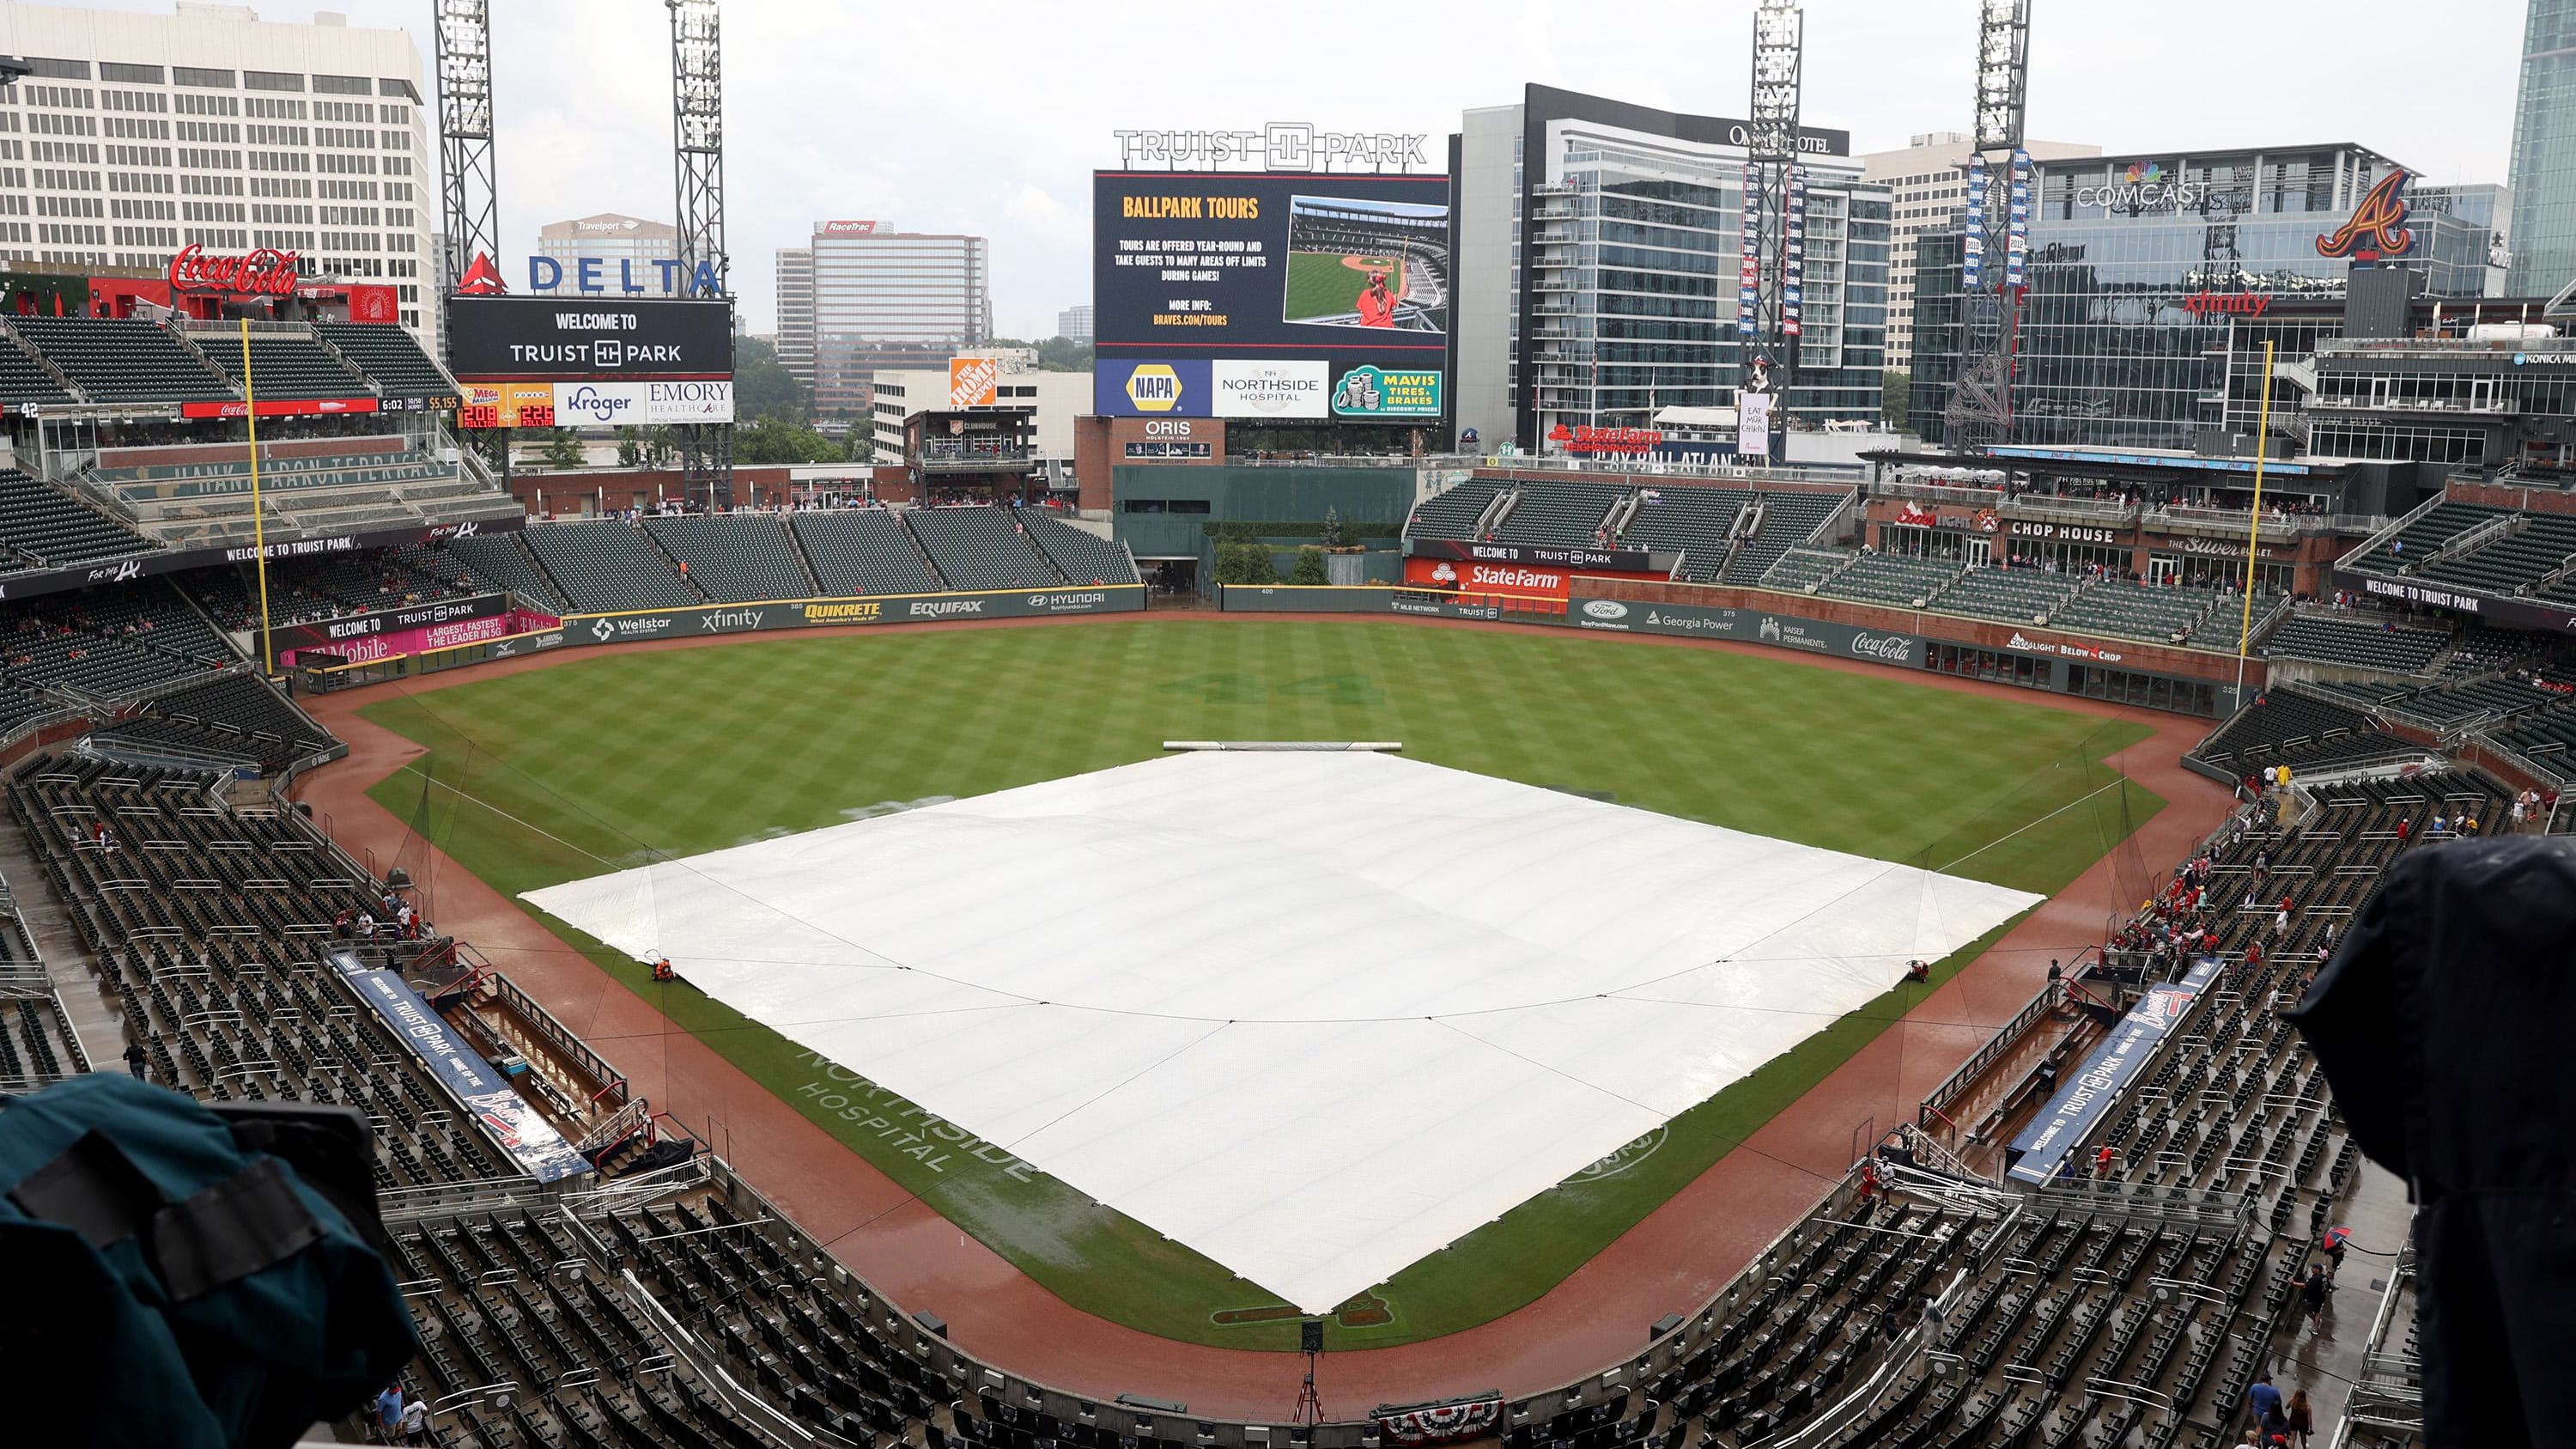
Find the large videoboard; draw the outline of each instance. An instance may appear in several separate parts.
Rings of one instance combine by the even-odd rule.
[[[1453,280],[1449,178],[1442,176],[1120,171],[1095,173],[1095,412],[1105,415],[1328,419],[1417,423],[1442,417]]]
[[[454,296],[446,299],[450,372],[461,381],[576,381],[713,380],[732,376],[732,302],[594,297],[516,296]]]

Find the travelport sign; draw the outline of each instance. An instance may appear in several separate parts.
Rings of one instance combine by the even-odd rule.
[[[793,629],[1141,611],[1146,603],[1142,584],[1051,588],[760,602],[677,609],[570,615],[563,619],[562,642],[567,648]]]

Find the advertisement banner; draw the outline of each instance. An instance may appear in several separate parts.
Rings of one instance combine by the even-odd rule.
[[[2576,606],[2554,605],[2543,599],[2514,598],[2480,593],[2437,582],[2336,570],[2333,574],[2333,587],[2412,605],[2450,609],[2504,627],[2576,633]]]
[[[732,304],[727,300],[591,299],[539,296],[476,295],[446,299],[450,370],[461,382],[518,379],[558,381],[640,378],[722,379],[732,376]]]
[[[1414,557],[1462,559],[1493,563],[1524,564],[1577,569],[1589,572],[1629,573],[1667,578],[1680,557],[1675,552],[1540,545],[1503,544],[1440,539],[1413,539],[1406,542],[1406,552]]]
[[[1218,418],[1259,418],[1278,417],[1323,418],[1328,416],[1329,364],[1320,360],[1249,360],[1221,359],[1210,362],[1212,412]]]
[[[1204,359],[1112,360],[1103,356],[1096,362],[1094,414],[1099,416],[1214,417],[1210,362]]]
[[[567,646],[592,646],[660,639],[819,627],[1137,611],[1145,608],[1145,591],[1142,585],[1129,584],[843,599],[785,601],[565,616],[562,636]]]
[[[440,1085],[458,1099],[485,1133],[515,1162],[539,1182],[550,1183],[591,1172],[593,1167],[574,1147],[394,971],[346,969],[355,958],[344,954],[334,958],[348,984]]]
[[[733,382],[729,380],[584,382],[540,385],[513,385],[514,390],[542,386],[552,399],[552,417],[565,426],[612,426],[638,424],[719,423],[735,421]]]
[[[278,648],[325,646],[353,639],[418,629],[434,625],[501,615],[508,610],[508,595],[496,593],[461,599],[451,599],[378,610],[321,621],[273,628],[272,639]]]
[[[271,560],[357,552],[366,549],[403,546],[482,533],[516,532],[525,525],[525,514],[513,510],[494,518],[435,525],[412,524],[273,542],[261,549],[244,543],[156,551],[138,556],[52,570],[32,570],[0,579],[0,599],[30,598],[98,584],[126,582],[220,564],[247,563],[260,553]]]
[[[501,383],[497,384],[467,384],[459,406],[458,425],[465,429],[516,428],[520,427],[549,428],[555,425],[556,389],[552,383]]]
[[[1443,412],[1443,374],[1438,370],[1390,370],[1364,364],[1341,375],[1331,394],[1331,410],[1336,416],[1366,419],[1383,418],[1438,418]]]
[[[2010,1179],[2041,1185],[2057,1174],[2068,1155],[2093,1124],[2106,1114],[2123,1086],[2135,1078],[2155,1048],[2169,1034],[2219,969],[2216,960],[2207,960],[2194,967],[2181,982],[2152,985],[2086,1064],[2010,1144]]]
[[[948,365],[949,384],[947,406],[951,409],[994,405],[1001,363],[993,358],[951,358]]]
[[[1773,396],[1767,393],[1746,391],[1738,394],[1739,423],[1738,455],[1750,458],[1767,457],[1769,449],[1770,413]]]
[[[412,655],[505,638],[553,625],[552,616],[513,611],[485,617],[469,618],[424,627],[360,636],[343,641],[279,650],[279,663],[293,666],[303,654],[328,655],[344,663],[361,663],[403,655]]]
[[[1815,654],[1859,659],[1902,667],[1920,667],[1925,656],[1925,642],[1920,636],[1867,629],[1765,611],[1577,597],[1567,621],[1585,629],[1734,639]]]
[[[1570,593],[1573,575],[1569,571],[1512,564],[1495,564],[1409,556],[1405,561],[1405,582],[1424,588],[1469,593],[1502,593],[1562,599]]]
[[[379,400],[371,396],[345,398],[259,400],[256,404],[257,417],[349,415],[379,412]],[[185,419],[241,418],[249,415],[251,404],[237,401],[183,402],[179,410]],[[255,372],[252,381],[255,389],[257,381]]]

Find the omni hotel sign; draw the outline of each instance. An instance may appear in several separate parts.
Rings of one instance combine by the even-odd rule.
[[[1258,129],[1206,131],[1116,130],[1123,167],[1154,166],[1178,170],[1221,170],[1298,172],[1407,170],[1429,164],[1426,133],[1326,132],[1307,122],[1271,122]]]

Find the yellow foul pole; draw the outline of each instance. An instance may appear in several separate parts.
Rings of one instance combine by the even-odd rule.
[[[265,568],[264,517],[261,498],[256,420],[255,386],[252,374],[249,319],[240,318],[240,339],[250,458],[250,490],[254,516],[254,554],[261,623],[261,663],[264,677],[274,672],[275,662],[271,638],[270,610]]]
[[[2243,708],[2242,690],[2247,657],[2250,647],[2250,629],[2263,488],[2267,458],[2269,405],[2272,390],[2275,343],[2267,340],[2264,346],[2265,359],[2260,400],[2253,498],[2249,516],[2248,539],[2243,588],[2244,594],[2236,684],[2237,708]]]

